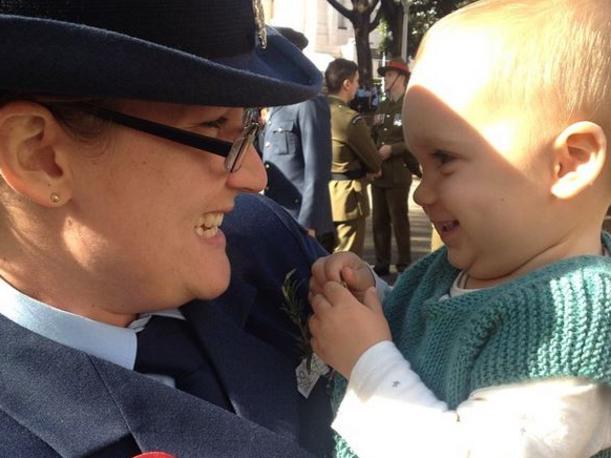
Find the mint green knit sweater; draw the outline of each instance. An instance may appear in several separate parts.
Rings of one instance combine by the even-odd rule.
[[[401,277],[385,302],[385,313],[390,324],[394,342],[426,385],[453,410],[478,388],[550,377],[569,376],[586,378],[611,385],[611,257],[584,256],[565,260],[544,267],[525,276],[489,289],[485,289],[440,301],[440,297],[447,294],[458,273],[447,261],[447,254],[444,248],[423,259]],[[342,440],[338,439],[336,453],[338,457],[354,456]],[[335,403],[341,400],[346,385],[344,380],[336,382]],[[603,241],[611,253],[611,235],[603,234]],[[611,449],[597,455],[597,457],[611,457]]]

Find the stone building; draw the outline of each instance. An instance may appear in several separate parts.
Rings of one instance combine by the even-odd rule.
[[[323,71],[331,60],[340,57],[356,61],[356,53],[353,28],[349,20],[344,17],[325,0],[263,0],[263,4],[266,15],[266,22],[271,25],[289,27],[302,33],[309,39],[309,45],[303,52]],[[379,34],[375,31],[370,34],[370,39],[373,55],[374,75],[377,69]],[[351,8],[351,0],[342,0],[342,3]]]

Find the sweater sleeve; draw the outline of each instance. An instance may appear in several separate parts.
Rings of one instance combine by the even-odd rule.
[[[426,387],[392,343],[387,341],[374,346],[363,354],[353,369],[346,394],[339,408],[333,427],[361,458],[414,456],[423,457],[485,457],[540,458],[552,456],[559,458],[589,457],[611,446],[611,387],[576,378],[555,378],[483,389],[474,392],[454,410],[450,410]]]

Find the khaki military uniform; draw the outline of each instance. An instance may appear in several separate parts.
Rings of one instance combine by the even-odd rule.
[[[380,104],[374,116],[374,123],[373,134],[378,148],[384,145],[391,145],[391,156],[382,162],[382,175],[374,180],[372,184],[372,198],[373,210],[372,221],[376,259],[376,267],[384,270],[389,268],[391,260],[391,226],[397,243],[398,256],[396,264],[399,271],[411,263],[410,225],[408,214],[408,197],[412,179],[412,173],[420,175],[418,163],[406,147],[403,136],[402,109],[403,97],[395,101],[388,98]]]
[[[369,128],[359,113],[351,109],[341,99],[329,95],[329,101],[331,117],[332,157],[332,178],[329,185],[332,209],[332,217],[337,230],[338,242],[335,251],[352,251],[361,256],[363,250],[365,235],[365,220],[369,213],[369,202],[367,192],[367,181],[365,175],[369,173],[377,173],[380,169],[381,160],[371,136]]]

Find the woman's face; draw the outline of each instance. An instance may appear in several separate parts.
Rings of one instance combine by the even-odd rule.
[[[84,315],[107,322],[106,314],[128,315],[135,313],[175,307],[195,298],[213,299],[228,287],[230,272],[223,233],[218,229],[224,214],[232,210],[238,192],[257,192],[266,185],[266,176],[262,163],[252,147],[247,151],[241,168],[232,175],[226,171],[222,157],[124,127],[112,126],[108,136],[102,138],[99,155],[79,150],[79,142],[75,139],[71,165],[73,180],[73,193],[67,208],[69,216],[65,222],[63,234],[65,246],[84,277],[73,280],[79,285],[88,284],[91,307]],[[243,109],[236,108],[200,107],[132,101],[122,103],[118,111],[191,131],[232,141],[241,131]]]

